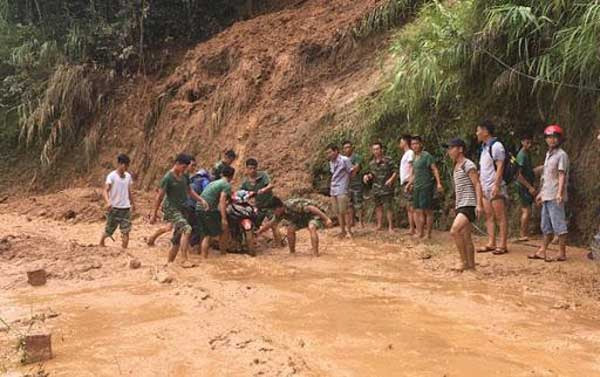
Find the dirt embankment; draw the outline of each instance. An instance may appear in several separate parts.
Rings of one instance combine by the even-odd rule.
[[[170,164],[175,153],[185,151],[197,155],[204,166],[212,166],[224,148],[231,147],[239,152],[238,168],[246,157],[257,157],[277,180],[278,188],[285,192],[293,190],[304,191],[310,189],[311,175],[308,164],[321,142],[322,136],[342,121],[349,121],[347,114],[354,110],[359,100],[375,92],[381,84],[381,71],[377,52],[384,50],[385,34],[358,38],[351,32],[370,14],[387,5],[385,0],[354,1],[350,0],[309,0],[294,3],[281,10],[238,23],[188,52],[171,75],[158,81],[141,80],[120,89],[117,108],[106,109],[111,112],[99,143],[99,163],[86,180],[98,182],[120,150],[133,156],[133,170],[138,173],[142,187],[152,187]]]

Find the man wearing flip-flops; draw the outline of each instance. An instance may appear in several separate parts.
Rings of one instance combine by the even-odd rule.
[[[486,245],[477,249],[477,253],[487,252],[491,252],[495,255],[502,255],[508,252],[507,246],[508,224],[506,210],[506,202],[508,197],[506,184],[503,179],[503,173],[505,165],[506,153],[504,146],[494,135],[495,127],[492,122],[487,120],[481,122],[477,127],[476,134],[478,141],[482,143],[482,148],[480,156],[480,181],[483,192],[483,200],[487,231],[488,235],[488,241]],[[498,223],[499,229],[499,247],[496,243],[496,232],[495,234],[496,223]]]
[[[567,193],[567,189],[569,169],[569,159],[567,153],[560,147],[564,140],[564,136],[562,128],[557,125],[549,125],[544,131],[544,135],[548,148],[543,168],[540,191],[536,198],[536,203],[542,207],[541,214],[541,229],[544,236],[543,244],[537,253],[527,256],[531,259],[540,259],[550,262],[557,261],[559,262],[566,261],[566,241],[568,232],[566,215],[565,210],[565,204],[568,198]],[[557,236],[559,241],[559,255],[555,258],[549,258],[547,255],[547,249],[554,236]]]

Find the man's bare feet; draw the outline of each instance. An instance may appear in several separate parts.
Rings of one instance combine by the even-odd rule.
[[[394,234],[395,232],[393,228],[388,228],[388,233],[390,234]]]
[[[346,231],[344,231],[340,232],[340,233],[336,235],[336,237],[342,239],[346,237],[347,233]]]
[[[181,262],[180,265],[183,268],[193,268],[197,266],[189,260],[185,260]]]
[[[453,267],[452,266],[451,271],[458,272],[462,272],[467,269],[467,265],[466,267],[463,263],[458,263]]]

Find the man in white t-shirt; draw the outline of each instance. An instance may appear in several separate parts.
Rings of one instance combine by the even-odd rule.
[[[413,236],[415,233],[415,229],[414,212],[412,204],[412,193],[408,188],[409,180],[412,174],[413,162],[415,158],[415,154],[411,147],[411,142],[412,138],[411,135],[403,135],[399,142],[399,146],[403,153],[401,160],[399,171],[400,181],[401,186],[402,204],[406,209],[409,227],[408,234]]]
[[[107,222],[99,244],[104,248],[106,238],[110,238],[118,227],[122,234],[122,247],[126,250],[129,240],[129,234],[131,230],[131,213],[133,206],[133,198],[131,190],[132,180],[131,174],[127,172],[130,162],[129,156],[121,153],[117,158],[118,168],[107,175],[103,192],[103,197],[106,203],[107,215]]]
[[[480,166],[480,181],[483,193],[483,201],[486,220],[486,225],[488,236],[488,241],[486,245],[477,249],[477,252],[491,252],[495,255],[501,255],[508,252],[507,246],[508,224],[506,210],[506,202],[508,197],[506,184],[503,179],[503,173],[505,165],[506,153],[504,146],[494,136],[495,127],[492,122],[487,120],[480,123],[477,127],[476,134],[478,141],[482,143],[482,147],[479,164]],[[499,245],[496,244],[496,239],[495,228],[497,222],[499,229]]]

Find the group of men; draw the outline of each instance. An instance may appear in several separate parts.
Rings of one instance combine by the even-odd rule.
[[[534,169],[529,154],[533,139],[531,135],[524,135],[515,161],[508,161],[511,156],[501,141],[495,138],[495,124],[486,120],[476,126],[476,137],[481,146],[478,165],[467,158],[467,145],[463,140],[456,138],[444,145],[453,164],[452,174],[455,197],[455,217],[451,231],[461,258],[456,270],[474,269],[474,253],[492,252],[495,256],[508,253],[508,226],[507,203],[509,199],[506,175],[509,164],[515,164],[514,173],[521,205],[521,229],[519,241],[528,241],[529,225],[534,202],[541,206],[541,229],[545,239],[537,253],[527,256],[532,259],[541,259],[549,262],[566,260],[566,250],[567,222],[565,208],[569,167],[568,154],[560,147],[565,138],[562,128],[557,125],[548,126],[543,132],[548,149],[544,164]],[[338,147],[333,144],[326,147],[332,176],[330,193],[333,211],[339,220],[342,231],[340,236],[352,235],[352,229],[356,216],[363,225],[363,204],[366,188],[370,188],[369,192],[375,207],[377,229],[382,231],[385,216],[389,232],[393,232],[393,207],[396,181],[400,184],[401,204],[406,209],[409,234],[418,239],[430,239],[433,225],[435,193],[443,193],[444,189],[434,157],[424,149],[423,141],[420,136],[403,135],[398,142],[402,157],[398,167],[390,157],[385,156],[381,142],[376,142],[371,145],[372,158],[369,163],[363,166],[361,157],[356,154],[350,141],[343,141],[343,154],[339,153]],[[488,239],[484,246],[475,249],[471,236],[472,222],[484,214]],[[559,253],[555,259],[547,256],[548,245],[556,235],[559,245]],[[536,172],[541,175],[539,190],[535,186]]]
[[[435,194],[445,190],[434,157],[425,150],[422,137],[405,135],[398,140],[402,155],[399,165],[385,155],[382,144],[378,142],[371,145],[372,158],[366,165],[355,151],[351,141],[343,141],[341,154],[337,145],[331,144],[326,147],[331,177],[330,192],[332,213],[337,217],[341,230],[340,237],[351,237],[357,220],[364,227],[364,202],[367,190],[375,208],[377,230],[384,230],[384,217],[389,231],[393,232],[393,207],[397,182],[400,188],[402,205],[406,208],[409,234],[416,238],[430,239],[433,225]],[[452,172],[455,197],[455,217],[450,231],[461,258],[456,270],[475,268],[474,252],[490,252],[496,255],[507,254],[508,219],[506,211],[508,195],[505,173],[510,155],[495,135],[495,125],[487,120],[476,126],[476,136],[481,145],[478,165],[467,158],[467,145],[462,139],[453,139],[444,145],[453,164]],[[178,155],[173,166],[162,178],[150,220],[156,223],[161,206],[164,220],[170,225],[160,229],[147,240],[151,246],[159,235],[173,230],[172,246],[167,261],[172,263],[181,250],[182,267],[193,267],[188,257],[188,247],[199,247],[202,256],[207,258],[211,239],[219,238],[220,250],[226,250],[228,230],[227,206],[232,193],[232,181],[236,171],[232,165],[237,156],[232,150],[227,150],[210,175],[203,169],[197,170],[194,158],[185,154]],[[528,258],[549,261],[566,261],[567,221],[565,211],[569,165],[568,156],[561,146],[565,136],[560,126],[554,125],[545,128],[544,135],[548,150],[543,166],[534,169],[529,154],[533,139],[528,134],[522,138],[520,150],[516,158],[518,192],[522,208],[520,241],[526,241],[528,234],[533,202],[541,206],[541,228],[545,238],[542,247]],[[266,171],[258,171],[258,160],[251,158],[245,162],[246,175],[240,188],[253,195],[258,214],[258,236],[272,229],[275,242],[282,243],[278,228],[281,223],[287,226],[287,241],[291,253],[295,252],[296,230],[304,228],[309,229],[313,254],[319,255],[318,229],[334,223],[317,202],[304,198],[292,198],[285,202],[273,195],[274,186]],[[117,157],[118,168],[107,176],[104,195],[108,210],[107,222],[100,244],[120,226],[123,235],[122,246],[127,247],[131,225],[131,210],[133,203],[131,175],[127,171],[130,162],[126,154]],[[471,236],[472,224],[481,214],[485,215],[488,240],[483,247],[475,249]],[[554,236],[558,237],[560,249],[557,258],[548,258],[547,249]],[[536,172],[542,175],[539,190],[535,186]],[[496,224],[500,230],[496,239]]]
[[[232,194],[232,181],[236,172],[232,165],[237,157],[234,151],[228,150],[210,173],[203,169],[197,170],[195,158],[186,154],[177,154],[173,167],[161,178],[153,209],[150,215],[150,223],[154,224],[159,218],[159,211],[162,210],[162,218],[167,224],[148,238],[147,244],[152,247],[160,235],[173,231],[172,246],[168,254],[167,263],[173,263],[179,253],[181,257],[181,266],[187,268],[195,266],[189,259],[189,248],[196,248],[203,257],[207,257],[212,240],[218,240],[219,248],[222,252],[228,249],[229,226],[227,210]],[[258,236],[272,229],[275,242],[281,244],[282,239],[279,233],[279,225],[284,224],[287,228],[287,243],[291,253],[295,252],[296,231],[303,228],[309,229],[313,254],[319,256],[317,229],[332,226],[333,222],[317,202],[304,198],[294,198],[284,201],[273,195],[274,186],[267,172],[258,170],[258,161],[252,157],[245,162],[246,174],[240,188],[249,194],[257,212]],[[133,206],[132,183],[131,175],[127,172],[130,162],[129,156],[122,154],[117,157],[117,168],[107,176],[103,193],[108,212],[106,225],[99,245],[104,246],[106,238],[112,237],[116,229],[120,228],[122,235],[122,247],[127,248],[131,226],[131,214]]]

